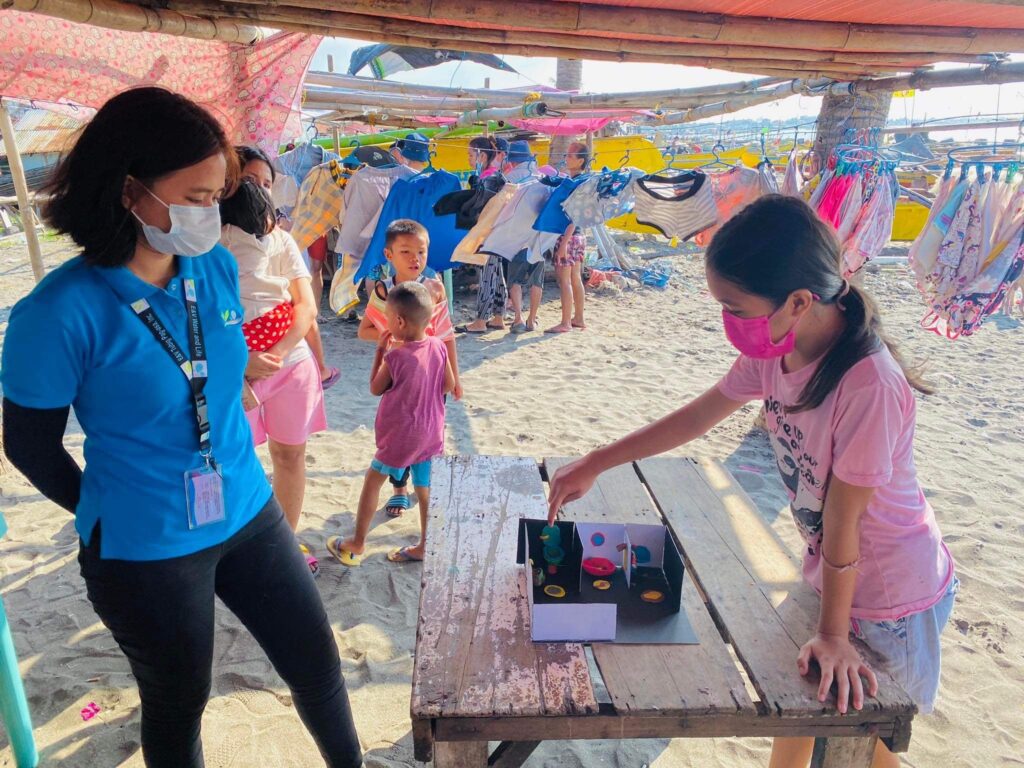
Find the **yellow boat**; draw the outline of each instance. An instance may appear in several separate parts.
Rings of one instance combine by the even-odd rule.
[[[649,140],[640,135],[594,138],[593,168],[617,168],[627,164],[651,174],[664,169],[668,161],[659,149]],[[900,199],[897,203],[892,236],[892,241],[912,241],[918,236],[927,221],[928,209],[919,203]],[[435,144],[437,152],[434,162],[436,166],[457,173],[467,174],[472,171],[468,159],[468,146],[471,136],[439,137]],[[760,147],[748,146],[720,152],[718,157],[728,163],[740,162],[749,167],[756,167],[761,160]],[[695,168],[715,161],[715,156],[709,152],[676,156],[672,164],[673,168],[682,170]],[[608,227],[638,233],[658,234],[656,229],[637,223],[634,213],[607,222]],[[900,172],[898,176],[902,184],[919,188],[930,187],[937,179],[932,175],[926,176],[920,172]],[[540,166],[548,163],[550,139],[539,138],[529,142]],[[781,169],[787,165],[789,146],[780,157],[773,157],[773,163]]]

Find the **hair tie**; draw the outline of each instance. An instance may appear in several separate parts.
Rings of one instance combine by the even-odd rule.
[[[846,308],[842,301],[849,293],[851,289],[851,285],[848,279],[843,279],[843,285],[840,291],[834,300],[836,304],[841,311],[845,311]]]

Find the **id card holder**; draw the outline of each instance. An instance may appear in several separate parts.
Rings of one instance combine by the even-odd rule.
[[[184,476],[189,528],[194,529],[207,525],[224,521],[226,517],[223,490],[223,479],[216,464],[210,463],[198,468],[187,471]]]

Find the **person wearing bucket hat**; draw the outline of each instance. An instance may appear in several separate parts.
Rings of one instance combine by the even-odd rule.
[[[505,177],[512,183],[519,183],[526,180],[533,172],[536,160],[527,141],[519,140],[510,143],[504,170]]]
[[[425,164],[429,162],[430,154],[429,139],[422,134],[415,132],[409,134],[403,139],[397,141],[399,154],[409,164],[420,163]]]

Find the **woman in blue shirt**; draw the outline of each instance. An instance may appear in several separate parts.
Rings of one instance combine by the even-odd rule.
[[[218,199],[238,168],[234,151],[213,116],[183,97],[158,88],[138,88],[115,97],[100,109],[57,170],[45,214],[51,224],[82,247],[82,254],[54,271],[12,309],[2,357],[4,450],[41,493],[73,513],[80,538],[79,562],[90,602],[127,657],[139,687],[142,704],[142,748],[147,767],[202,768],[200,724],[211,685],[215,594],[246,624],[291,690],[298,710],[329,766],[359,767],[361,758],[333,634],[314,582],[255,455],[241,403],[241,387],[247,360],[234,260],[221,246]],[[81,471],[61,443],[71,405],[85,434],[85,470]]]

